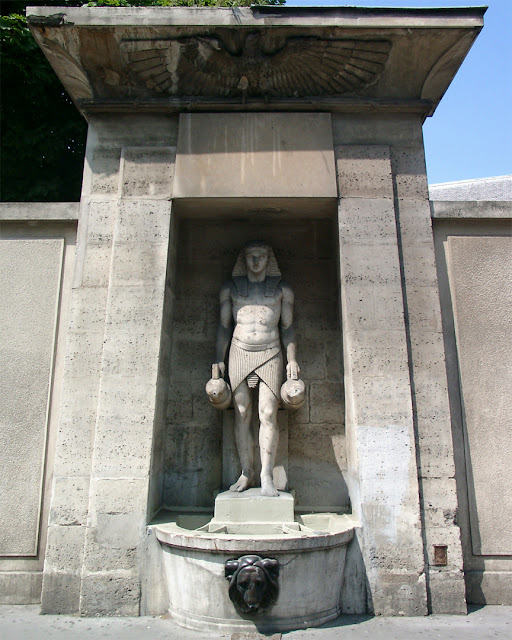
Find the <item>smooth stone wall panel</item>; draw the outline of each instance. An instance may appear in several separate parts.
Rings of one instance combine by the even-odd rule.
[[[512,239],[504,237],[453,237],[449,238],[448,267],[454,307],[455,326],[463,403],[472,547],[475,555],[512,555],[512,490],[510,482],[510,463],[512,459],[510,399],[512,395],[512,353],[510,349],[512,328]],[[499,494],[499,508],[496,499]]]
[[[37,550],[47,429],[49,396],[55,344],[56,325],[64,243],[63,239],[32,239],[28,240],[2,240],[0,252],[0,270],[3,276],[0,282],[2,304],[0,308],[0,370],[0,475],[2,490],[0,494],[0,556],[36,556]]]
[[[255,113],[228,114],[217,113],[213,114],[181,114],[180,119],[173,198],[202,197],[210,198],[229,197],[336,197],[336,188],[330,114],[268,113]]]

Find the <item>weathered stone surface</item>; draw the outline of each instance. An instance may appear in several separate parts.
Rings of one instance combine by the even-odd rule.
[[[90,524],[86,534],[86,551],[84,555],[83,566],[86,571],[104,576],[106,572],[113,572],[121,570],[131,571],[137,563],[138,546],[145,530],[145,518],[141,517],[139,513],[129,512],[100,513],[96,512],[92,503],[91,508]]]
[[[474,570],[466,572],[466,585],[468,596],[472,603],[485,605],[500,604],[512,604],[512,599],[510,595],[512,592],[512,572],[508,570],[498,571],[487,570],[485,571]]]
[[[123,151],[123,170],[122,197],[142,197],[146,199],[157,198],[169,198],[171,194],[174,175],[174,160],[176,152],[176,147],[156,147],[125,147]]]
[[[339,198],[365,198],[369,199],[382,198],[393,198],[393,184],[391,178],[390,154],[389,147],[373,145],[341,146],[335,146],[336,170],[339,189]],[[372,207],[373,203],[365,203],[365,209],[361,214],[368,217],[368,224],[374,223]],[[378,217],[385,224],[389,224],[389,217]],[[372,230],[371,237],[377,237],[381,234],[375,234]],[[354,232],[354,228],[348,227],[347,230]]]
[[[362,156],[369,155],[368,162],[367,174],[363,174],[356,168],[352,176],[362,183],[366,181],[367,185],[362,185],[355,188],[345,187],[350,194],[344,197],[340,205],[343,209],[343,216],[340,221],[340,235],[344,245],[367,244],[370,238],[373,245],[384,245],[395,242],[396,234],[396,225],[393,217],[389,215],[392,205],[391,198],[393,193],[389,191],[390,169],[387,147],[377,147],[377,152],[370,151],[371,147],[348,147],[348,149],[363,149]],[[373,165],[376,161],[380,166],[381,174],[374,175]],[[348,154],[344,162],[351,167],[352,161]],[[364,193],[375,191],[376,195],[370,195],[366,200]],[[360,196],[351,194],[359,189],[363,190]],[[357,218],[357,223],[353,224],[352,217]],[[364,160],[359,159],[360,163],[364,166]],[[343,180],[345,176],[340,175],[339,179]]]
[[[340,424],[297,424],[290,428],[289,443],[289,486],[295,490],[297,507],[305,510],[309,509],[330,511],[335,510],[347,511],[349,502],[348,489],[343,475],[347,467],[345,438]]]
[[[95,288],[100,287],[107,287],[110,275],[111,255],[111,246],[90,245],[85,248],[84,255],[84,264],[82,270],[82,286],[89,287]]]
[[[63,239],[34,239],[2,239],[0,253],[2,277],[0,294],[2,298],[0,321],[1,327],[0,365],[2,372],[0,379],[0,476],[2,487],[0,495],[0,510],[5,515],[0,522],[0,556],[37,556],[44,467],[44,456],[47,440],[49,395],[51,388],[64,243]]]
[[[150,116],[139,119],[135,128],[125,128],[123,141],[119,121],[94,118],[89,133],[88,164],[84,180],[83,217],[79,232],[80,242],[70,316],[70,335],[57,446],[54,489],[51,510],[53,523],[49,537],[43,587],[43,610],[92,613],[138,614],[140,596],[137,585],[138,551],[144,537],[153,431],[160,432],[163,414],[154,407],[158,401],[165,405],[158,382],[160,369],[169,357],[160,358],[171,215],[170,198],[174,156],[173,146],[157,147],[152,154],[146,145],[155,140],[158,119]],[[159,143],[177,139],[169,127],[176,119],[159,119]],[[89,488],[91,471],[94,479]]]
[[[357,492],[358,500],[353,506],[361,519],[361,547],[368,581],[367,606],[375,614],[425,615],[427,607],[422,540],[420,534],[420,515],[411,393],[403,302],[390,161],[387,149],[370,149],[364,154],[353,154],[354,169],[344,168],[345,173],[360,173],[367,178],[361,186],[361,197],[339,201],[340,262],[347,418],[346,430],[349,443],[347,476],[351,493]],[[338,171],[340,192],[343,173]]]
[[[466,597],[466,589],[463,572],[461,570],[447,571],[437,571],[431,567],[429,573],[429,587],[431,595],[431,610],[437,614],[458,614],[463,615],[467,614]]]
[[[70,526],[85,525],[87,521],[89,490],[89,485],[90,481],[89,477],[68,477],[58,476],[55,478],[54,497],[51,507],[49,517],[49,525],[61,525]]]
[[[396,173],[397,217],[403,263],[405,302],[408,324],[408,333],[413,385],[413,406],[417,428],[418,466],[423,503],[423,517],[424,535],[430,575],[435,574],[427,583],[432,613],[442,613],[450,608],[454,611],[466,610],[462,577],[463,562],[457,516],[458,504],[453,478],[455,471],[453,453],[453,445],[447,387],[444,342],[441,332],[441,318],[434,250],[431,230],[430,210],[421,175],[423,161],[422,152],[398,148],[392,158]],[[433,550],[436,543],[447,545],[448,563],[446,567],[434,566]]]
[[[83,615],[100,615],[135,616],[139,615],[140,599],[140,584],[138,578],[133,576],[128,572],[119,571],[102,574],[93,573],[85,576],[82,581],[81,602],[81,611]]]
[[[154,526],[148,526],[143,544],[144,550],[140,552],[143,554],[144,560],[140,573],[141,587],[141,592],[140,615],[145,616],[151,615],[158,616],[169,610],[169,596],[167,588],[161,545],[156,536],[156,532]]]
[[[328,108],[341,107],[350,112],[364,110],[374,114],[381,100],[388,109],[398,110],[408,107],[425,116],[433,112],[483,24],[481,8],[441,10],[419,15],[412,10],[391,11],[387,14],[376,13],[370,8],[335,8],[291,13],[275,6],[271,15],[262,8],[239,8],[234,16],[229,8],[199,11],[180,7],[128,9],[119,12],[86,7],[69,8],[60,22],[56,22],[50,9],[34,7],[29,19],[33,32],[61,77],[65,78],[66,88],[76,103],[94,113],[94,106],[117,103],[119,108],[153,105],[166,94],[175,110],[184,109],[183,97],[187,106],[199,104],[214,111],[226,105],[264,110],[311,109],[311,102],[318,94]],[[328,77],[321,65],[315,74],[315,60],[304,62],[301,53],[311,47],[314,57],[328,55],[339,46],[349,50],[364,48],[364,52],[350,58],[351,73],[342,80],[346,68],[343,56],[331,59],[329,65],[337,70]],[[201,63],[195,62],[197,36],[202,36]],[[352,90],[348,104],[340,104],[339,97],[348,89]],[[315,38],[297,44],[296,38],[314,32]],[[203,81],[205,58],[209,74],[207,83]],[[429,37],[416,37],[419,28],[425,29]],[[141,55],[152,57],[152,67],[148,67]],[[214,81],[220,71],[223,78],[220,88]],[[102,73],[98,73],[97,58],[102,60]],[[337,28],[341,37],[333,37],[333,28]],[[93,46],[96,56],[85,54]],[[390,49],[392,53],[387,64],[383,66]],[[273,71],[273,62],[278,65],[278,72]],[[124,28],[131,27],[127,38]],[[261,75],[262,60],[266,72]],[[70,53],[61,55],[62,47]],[[296,65],[303,69],[297,75]],[[367,29],[362,38],[361,28]]]
[[[499,219],[507,219],[512,217],[512,200],[488,201],[449,201],[435,200],[431,202],[432,214],[433,219],[459,219],[463,218],[476,219],[490,219],[494,218]]]
[[[80,596],[81,580],[80,576],[73,573],[53,572],[47,571],[43,576],[43,583],[41,601],[41,614],[74,614],[78,609]]]
[[[79,578],[83,562],[83,548],[86,531],[86,527],[81,525],[71,526],[65,526],[53,525],[48,527],[48,537],[45,567],[45,575],[58,574],[64,574],[73,575]]]
[[[391,151],[391,158],[394,181],[395,194],[397,198],[404,199],[428,200],[428,189],[424,151],[423,146],[420,142],[417,146],[411,147],[394,146]]]
[[[92,153],[91,168],[91,187],[90,192],[91,196],[112,195],[117,197],[119,186],[119,170],[121,151],[121,147],[113,147],[109,146],[103,147],[97,146]]]
[[[359,376],[381,376],[383,371],[383,364],[385,364],[388,374],[403,374],[408,372],[407,361],[407,349],[401,331],[367,330],[362,329],[351,332],[347,339],[350,351],[351,374]]]
[[[344,297],[347,305],[351,307],[356,315],[355,327],[358,331],[373,330],[378,332],[381,328],[381,314],[386,317],[386,326],[389,331],[401,331],[404,324],[404,314],[401,287],[398,283],[390,286],[379,286],[372,283],[355,283],[349,282],[344,285]]]
[[[512,522],[510,486],[507,480],[509,473],[507,459],[510,455],[510,440],[508,433],[509,412],[506,403],[496,402],[497,398],[511,397],[512,389],[510,350],[511,320],[508,311],[511,305],[512,243],[510,238],[460,237],[449,238],[449,273],[454,301],[455,321],[464,411],[464,423],[472,482],[469,492],[469,498],[473,552],[477,555],[511,554],[510,538],[506,533]],[[495,515],[495,492],[500,494],[500,516],[498,527]]]
[[[178,129],[178,116],[174,114],[108,113],[91,114],[88,133],[88,142],[91,152],[97,147],[106,147],[117,148],[137,146],[148,147],[176,146]]]
[[[435,259],[432,241],[420,244],[410,244],[405,241],[402,245],[402,252],[404,269],[407,273],[407,281],[410,286],[437,286],[437,274],[435,264]]]
[[[0,573],[0,604],[5,605],[18,605],[39,604],[41,600],[42,574],[40,571],[12,571]]]
[[[369,596],[369,610],[377,613],[377,607],[381,615],[392,615],[423,616],[428,614],[425,600],[425,575],[421,572],[405,572],[395,573],[388,571],[382,573],[377,587]]]
[[[380,113],[370,114],[356,113],[332,113],[333,139],[335,147],[339,145],[365,145],[394,146],[423,145],[423,139],[421,125],[421,118],[414,114],[403,113],[399,114],[393,113]]]
[[[367,426],[387,428],[404,427],[408,425],[411,415],[410,397],[407,388],[408,374],[399,374],[391,371],[385,375],[376,376],[368,375],[353,376],[352,380],[357,381],[357,391],[354,390],[353,399],[354,404],[353,411],[354,418],[361,427]],[[377,403],[375,398],[380,398]]]
[[[398,268],[398,252],[396,246],[390,243],[380,244],[373,244],[369,243],[360,245],[344,244],[340,248],[344,266],[344,281],[349,285],[373,285],[377,288],[389,287],[395,289],[400,286],[400,272]],[[339,241],[343,243],[342,236]],[[390,200],[390,211],[392,207]]]
[[[330,118],[329,114],[189,114],[180,116],[180,123],[173,198],[198,197],[336,197],[335,175]],[[295,136],[297,129],[301,131],[300,137]],[[208,135],[214,129],[217,135]]]
[[[344,422],[344,391],[342,383],[323,382],[325,383],[311,384],[310,389],[310,423],[317,424],[328,423],[340,425]]]
[[[24,221],[76,221],[79,217],[80,204],[78,202],[38,203],[18,203],[2,202],[0,205],[0,220],[5,221],[15,221],[19,222]]]
[[[185,423],[176,423],[167,431],[163,487],[163,504],[170,506],[213,506],[214,493],[221,485],[221,445],[222,429],[215,418],[213,424],[209,424],[204,428],[189,426]],[[211,409],[210,414],[215,410]]]
[[[82,388],[82,392],[76,394],[72,402],[68,399],[63,402],[57,441],[57,451],[54,471],[55,477],[87,476],[90,474],[91,456],[93,448],[93,442],[96,417],[95,407],[90,407],[97,402],[97,389]],[[78,385],[83,381],[78,381]]]

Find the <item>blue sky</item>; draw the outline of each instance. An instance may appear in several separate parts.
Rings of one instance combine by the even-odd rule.
[[[342,0],[287,0],[286,6],[347,6],[382,7],[442,7],[489,6],[484,18],[484,27],[433,116],[425,121],[424,130],[428,177],[431,184],[443,182],[512,174],[512,0],[463,1],[365,0],[346,2]]]

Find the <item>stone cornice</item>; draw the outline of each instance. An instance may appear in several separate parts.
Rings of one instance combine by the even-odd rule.
[[[457,9],[390,9],[265,7],[226,9],[192,8],[105,8],[27,7],[28,20],[33,34],[75,103],[84,114],[101,111],[257,111],[409,111],[426,116],[432,114],[483,25],[484,7]]]
[[[57,7],[39,6],[27,8],[26,12],[31,25],[50,26],[66,26],[85,27],[112,26],[246,26],[253,27],[298,26],[306,28],[317,26],[329,26],[355,28],[404,28],[455,28],[482,27],[486,6],[455,8],[374,8],[352,7],[281,7],[273,6],[221,8],[145,7]]]

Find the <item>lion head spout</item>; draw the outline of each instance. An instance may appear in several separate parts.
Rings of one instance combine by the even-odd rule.
[[[229,583],[229,595],[237,610],[245,614],[254,614],[271,606],[276,602],[279,589],[278,585],[279,567],[278,561],[274,559],[264,559],[255,555],[246,555],[236,559],[228,560],[225,564],[225,576]]]

